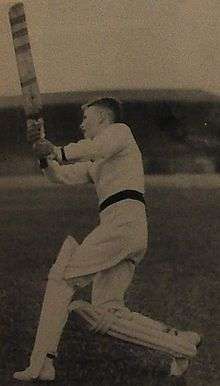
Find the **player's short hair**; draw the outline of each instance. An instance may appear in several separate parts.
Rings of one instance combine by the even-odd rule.
[[[109,111],[112,121],[116,123],[121,122],[122,116],[122,109],[121,102],[115,99],[116,98],[104,97],[106,98],[102,98],[94,100],[85,104],[81,107],[83,111],[87,108],[91,107],[92,106],[96,106],[107,110],[108,111]]]

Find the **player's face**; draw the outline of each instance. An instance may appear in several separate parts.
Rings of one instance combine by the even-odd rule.
[[[81,127],[82,130],[85,138],[90,138],[90,139],[94,138],[98,131],[100,123],[101,123],[100,111],[95,106],[91,106],[87,108],[86,108],[83,113],[83,119],[80,127]]]

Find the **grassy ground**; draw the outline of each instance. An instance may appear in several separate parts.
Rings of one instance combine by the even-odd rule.
[[[123,347],[113,347],[114,353],[107,350],[106,341],[93,336],[83,329],[79,320],[75,322],[70,318],[61,343],[61,354],[57,364],[59,376],[55,386],[86,385],[134,385],[157,386],[161,385],[219,386],[216,361],[217,355],[217,338],[216,334],[217,318],[217,275],[220,244],[219,231],[220,189],[198,188],[196,186],[176,187],[154,184],[147,186],[146,193],[150,218],[150,242],[148,255],[139,267],[127,297],[128,305],[135,310],[183,329],[193,329],[205,335],[204,343],[197,358],[193,362],[185,378],[176,383],[158,375],[147,374],[138,364],[138,360],[130,357]],[[1,189],[0,204],[1,226],[0,251],[0,302],[1,306],[0,327],[0,386],[17,385],[11,378],[12,371],[25,367],[32,345],[48,271],[66,235],[73,233],[80,242],[97,223],[96,197],[93,190],[78,188],[73,191],[69,188],[39,187],[25,189],[21,183],[18,187]],[[87,300],[90,292],[85,289],[83,295]]]

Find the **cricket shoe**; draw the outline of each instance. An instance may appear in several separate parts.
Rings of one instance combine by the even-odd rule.
[[[178,332],[178,336],[188,341],[192,344],[196,346],[198,348],[200,345],[202,341],[202,337],[197,333],[192,331]]]
[[[171,329],[167,331],[169,334],[177,336],[186,341],[187,341],[198,348],[200,345],[202,341],[202,337],[197,333],[192,331],[180,331],[175,329]]]
[[[46,381],[54,381],[55,379],[55,369],[53,365],[52,361],[46,361],[40,373],[36,378],[33,374],[30,367],[29,367],[22,371],[16,372],[13,374],[13,378],[22,381],[31,381],[35,380]]]

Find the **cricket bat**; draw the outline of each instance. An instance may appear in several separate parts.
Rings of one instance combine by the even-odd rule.
[[[10,7],[9,12],[9,20],[11,28],[12,37],[20,83],[23,97],[23,105],[25,113],[26,120],[31,119],[38,120],[41,124],[42,129],[41,136],[43,140],[45,136],[44,123],[42,111],[42,104],[40,92],[36,75],[35,68],[32,55],[27,25],[23,3],[19,2]]]

